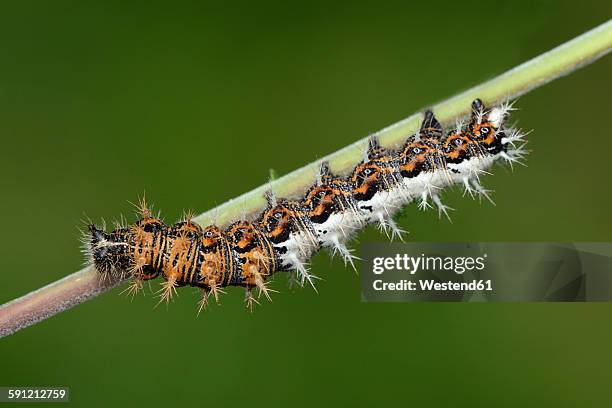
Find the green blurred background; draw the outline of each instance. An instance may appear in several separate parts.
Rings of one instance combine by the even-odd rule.
[[[108,2],[57,1],[53,2],[4,2],[0,19],[0,211],[1,303],[78,270],[82,265],[77,229],[83,215],[111,220],[133,212],[130,203],[143,189],[169,222],[188,208],[201,212],[266,182],[270,166],[281,175],[419,110],[500,73],[605,21],[612,10],[609,0],[481,2],[309,2],[161,3],[112,1]],[[102,407],[133,404],[153,406],[367,406],[396,403],[417,406],[609,406],[612,401],[612,304],[367,304],[360,301],[359,279],[339,262],[322,253],[313,259],[313,271],[324,278],[316,295],[310,288],[290,292],[281,277],[274,286],[282,292],[251,314],[244,312],[242,290],[230,290],[220,305],[195,318],[196,291],[184,288],[173,305],[153,308],[157,300],[149,294],[129,302],[118,289],[0,341],[0,385],[50,385],[71,387],[73,406]],[[611,57],[521,97],[514,119],[530,130],[528,168],[499,168],[483,182],[495,191],[496,206],[462,197],[459,190],[444,194],[448,204],[456,209],[452,223],[411,207],[400,220],[412,240],[429,241],[608,241],[612,239],[609,130]],[[384,239],[372,228],[359,236],[360,242],[377,242]]]

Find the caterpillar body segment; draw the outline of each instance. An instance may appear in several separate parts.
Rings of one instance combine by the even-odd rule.
[[[385,233],[392,239],[396,237],[401,238],[404,231],[398,228],[392,217],[409,201],[409,192],[405,191],[402,185],[398,158],[394,151],[381,147],[376,137],[370,137],[365,159],[355,167],[350,176],[350,180],[352,187],[353,196],[366,223],[376,223],[381,231]]]
[[[260,216],[258,223],[274,249],[279,265],[278,270],[287,271],[294,271],[297,275],[298,282],[302,285],[306,282],[314,286],[315,276],[310,274],[306,263],[321,246],[317,239],[315,229],[308,216],[306,208],[298,201],[276,200],[271,194],[267,194],[268,206]]]
[[[335,175],[330,171],[328,163],[323,162],[320,167],[319,175],[315,184],[305,193],[303,202],[308,218],[314,229],[316,237],[320,246],[331,251],[333,255],[338,254],[343,260],[345,265],[350,264],[352,268],[356,270],[354,260],[358,259],[346,245],[349,240],[367,223],[363,216],[353,195],[351,184],[343,178]]]

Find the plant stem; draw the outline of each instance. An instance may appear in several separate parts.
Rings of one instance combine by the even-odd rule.
[[[447,123],[468,113],[471,101],[478,97],[487,105],[494,105],[509,99],[514,99],[553,80],[568,74],[606,55],[612,48],[612,19],[580,36],[494,78],[432,107],[441,123]],[[0,306],[0,337],[6,336],[87,300],[121,283],[120,281],[102,282],[93,267],[88,267],[17,299]],[[266,189],[271,189],[281,197],[292,197],[304,192],[313,181],[321,160],[328,161],[332,170],[341,173],[348,171],[361,159],[368,139],[364,138],[349,146],[240,196],[196,217],[195,221],[202,225],[209,224],[213,218],[221,225],[238,218],[243,212],[254,213],[261,210],[265,204],[263,194]],[[386,146],[396,146],[417,130],[422,114],[416,113],[376,133],[381,143]]]

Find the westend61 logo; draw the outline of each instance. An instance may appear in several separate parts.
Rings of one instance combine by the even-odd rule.
[[[413,275],[420,271],[452,271],[458,274],[462,274],[467,271],[482,271],[485,267],[486,254],[476,257],[469,257],[459,256],[453,257],[449,256],[445,257],[439,256],[426,256],[424,253],[419,256],[411,256],[407,254],[397,254],[393,257],[373,257],[372,268],[373,273],[379,275],[388,270],[401,270],[406,271]]]

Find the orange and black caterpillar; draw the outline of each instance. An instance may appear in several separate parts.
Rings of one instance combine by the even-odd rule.
[[[143,282],[161,276],[164,280],[160,291],[160,301],[169,301],[177,288],[185,285],[199,288],[202,294],[198,310],[206,306],[211,295],[217,301],[225,286],[240,286],[246,288],[246,304],[250,309],[257,301],[252,293],[254,289],[269,299],[272,291],[268,286],[271,276],[278,271],[292,272],[299,284],[309,283],[314,287],[315,276],[308,271],[307,262],[317,250],[326,248],[340,255],[346,263],[354,266],[354,256],[345,244],[364,225],[375,223],[391,238],[402,238],[403,231],[394,222],[393,215],[401,208],[418,199],[421,210],[431,207],[430,198],[441,213],[447,214],[449,208],[442,203],[439,196],[440,190],[451,185],[461,185],[470,196],[478,195],[489,199],[488,191],[481,186],[479,178],[499,158],[511,164],[524,156],[523,133],[504,124],[512,105],[508,104],[488,109],[477,99],[472,104],[472,112],[468,121],[458,122],[452,130],[445,131],[430,110],[426,111],[419,133],[409,136],[401,147],[396,150],[381,147],[375,137],[371,137],[364,159],[345,177],[333,174],[325,161],[321,164],[318,178],[299,200],[278,199],[271,193],[266,194],[268,207],[254,220],[239,220],[224,228],[213,225],[202,228],[189,217],[173,225],[167,225],[151,214],[143,200],[139,206],[140,219],[130,226],[117,228],[108,233],[90,224],[87,248],[94,265],[101,274],[132,280],[128,290],[134,294],[141,289]]]

